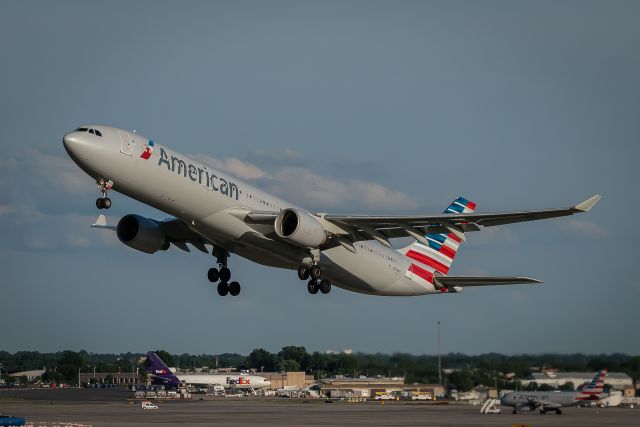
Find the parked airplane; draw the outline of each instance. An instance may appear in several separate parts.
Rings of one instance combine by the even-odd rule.
[[[448,274],[459,247],[466,239],[466,233],[497,225],[565,216],[588,211],[601,199],[598,195],[570,208],[504,213],[473,214],[476,204],[460,196],[440,215],[387,216],[349,215],[310,212],[234,178],[196,160],[175,152],[137,133],[102,125],[83,125],[63,137],[65,150],[78,166],[96,180],[102,196],[95,201],[98,209],[111,207],[108,192],[113,189],[174,216],[170,219],[162,221],[131,214],[121,217],[116,226],[108,225],[101,214],[93,227],[115,230],[119,240],[132,248],[149,254],[168,249],[172,245],[189,252],[187,243],[207,254],[209,245],[219,267],[209,268],[208,279],[216,284],[220,296],[240,294],[240,284],[236,281],[229,282],[231,274],[227,261],[231,252],[263,265],[297,270],[300,280],[308,280],[307,289],[311,294],[328,293],[333,285],[352,291],[375,295],[417,295],[461,292],[463,287],[515,284],[542,283],[529,277],[496,277],[452,276]],[[415,242],[397,251],[390,245],[389,238],[412,237]]]
[[[580,391],[570,392],[533,392],[519,391],[506,394],[501,400],[501,405],[514,407],[513,413],[533,411],[539,409],[541,414],[551,411],[555,411],[557,415],[562,413],[560,408],[564,407],[577,406],[588,401],[596,401],[601,399],[606,396],[603,392],[604,380],[608,371],[604,369],[597,372],[592,381]]]
[[[209,374],[174,374],[160,358],[153,352],[148,352],[147,356],[149,363],[147,372],[150,376],[153,383],[163,385],[174,388],[179,388],[182,384],[196,386],[221,386],[227,389],[231,388],[244,389],[258,389],[270,386],[272,383],[263,377],[255,375],[231,375]]]

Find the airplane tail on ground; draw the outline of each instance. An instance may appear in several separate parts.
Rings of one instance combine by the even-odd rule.
[[[603,369],[598,371],[590,383],[583,388],[582,393],[593,394],[598,394],[603,392],[604,381],[606,376],[608,372],[607,369]]]
[[[425,234],[425,238],[422,242],[416,241],[407,247],[401,250],[403,254],[412,260],[410,271],[428,282],[433,283],[433,276],[445,276],[447,275],[459,248],[464,238],[463,232],[453,228],[448,232],[437,234]],[[477,204],[462,197],[458,197],[452,203],[444,212],[445,214],[468,213],[473,213]]]
[[[163,361],[153,352],[148,352],[147,356],[149,363],[147,368],[147,372],[150,376],[153,382],[175,387],[179,387],[181,383],[177,376],[175,376]]]
[[[591,382],[583,387],[582,391],[579,392],[579,396],[576,400],[598,400],[603,397],[602,395],[604,391],[604,381],[607,374],[607,369],[603,369],[598,371],[594,377]]]

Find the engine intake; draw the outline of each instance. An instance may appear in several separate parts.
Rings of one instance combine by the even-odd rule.
[[[310,214],[296,209],[285,209],[280,212],[276,218],[274,227],[277,235],[281,238],[287,240],[296,245],[307,248],[317,248],[325,242],[327,237],[327,233],[320,222]]]
[[[133,214],[128,214],[121,218],[116,227],[117,236],[120,241],[126,245],[132,248],[149,254],[153,254],[159,250],[166,250],[170,246],[166,235],[157,223],[147,218]]]

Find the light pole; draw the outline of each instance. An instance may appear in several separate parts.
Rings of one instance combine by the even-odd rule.
[[[82,387],[81,386],[81,369],[84,367],[88,367],[91,365],[83,365],[78,368],[78,388]]]
[[[439,385],[442,385],[441,368],[441,359],[440,338],[440,322],[438,319],[437,326],[437,330],[438,336],[437,334],[438,344],[437,343],[438,348],[437,350],[438,352],[438,381]]]

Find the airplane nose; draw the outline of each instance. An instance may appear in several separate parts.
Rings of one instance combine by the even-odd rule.
[[[63,144],[65,148],[66,151],[70,154],[74,151],[74,147],[75,149],[79,144],[79,140],[76,132],[72,132],[64,135],[63,140]]]

